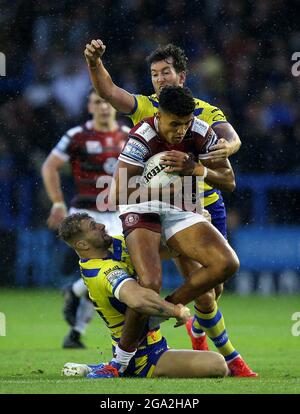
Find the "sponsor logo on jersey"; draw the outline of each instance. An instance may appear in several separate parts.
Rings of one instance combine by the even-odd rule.
[[[149,151],[147,147],[147,146],[136,140],[132,138],[130,138],[127,143],[123,151],[122,150],[122,154],[131,158],[138,161],[143,162],[145,158]]]
[[[135,134],[139,135],[147,142],[149,141],[157,135],[156,131],[147,123],[145,121],[135,132]]]
[[[107,279],[112,286],[114,287],[119,280],[125,276],[127,276],[127,274],[125,270],[121,269],[111,271],[107,276]]]
[[[101,143],[98,141],[86,141],[86,148],[88,153],[91,154],[101,154],[103,150],[102,147]]]
[[[222,121],[224,120],[225,122],[225,118],[224,114],[220,113],[216,115],[215,115],[212,120],[213,122]]]
[[[201,136],[205,136],[209,127],[209,126],[206,122],[201,120],[197,118],[195,118],[191,129],[192,131],[197,133],[201,135]]]
[[[118,265],[114,265],[114,266],[105,271],[104,270],[104,275],[106,275],[106,276],[112,271],[115,269],[119,269],[119,266]]]

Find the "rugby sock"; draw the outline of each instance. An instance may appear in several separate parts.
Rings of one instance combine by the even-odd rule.
[[[200,313],[199,312],[199,311],[194,305],[195,311],[195,315],[193,319],[192,328],[191,330],[192,334],[195,338],[201,337],[205,335],[205,333],[201,328],[200,324],[198,320],[196,312]]]
[[[200,329],[202,328],[208,336],[211,339],[218,350],[224,357],[227,363],[239,356],[239,353],[236,351],[228,337],[223,316],[221,312],[218,308],[216,301],[212,312],[208,313],[202,313],[195,305],[195,314],[194,318],[197,319]]]
[[[121,349],[118,344],[117,344],[115,348],[115,351],[114,358],[111,360],[121,365],[122,366],[120,370],[118,371],[122,372],[125,371],[130,361],[135,354],[136,352],[136,350],[132,352],[128,352]]]
[[[73,293],[79,298],[83,296],[87,291],[87,288],[82,278],[80,278],[80,279],[73,283],[72,288]]]

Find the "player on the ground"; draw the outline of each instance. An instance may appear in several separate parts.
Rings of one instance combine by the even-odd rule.
[[[132,308],[141,313],[157,316],[174,317],[181,323],[185,322],[189,316],[189,310],[181,305],[174,305],[164,300],[153,290],[141,287],[136,280],[136,273],[127,250],[123,236],[113,237],[109,236],[103,224],[97,223],[87,214],[76,214],[68,217],[61,223],[59,230],[60,237],[77,252],[82,275],[88,288],[90,297],[94,304],[97,311],[110,331],[112,342],[113,353],[117,351],[117,344],[121,336],[124,324],[124,316],[127,306]],[[143,340],[134,356],[127,355],[129,364],[126,370],[122,371],[116,360],[107,365],[102,364],[91,366],[83,364],[66,363],[63,372],[67,376],[79,375],[91,378],[101,378],[104,371],[106,377],[126,376],[145,377],[222,377],[228,375],[228,370],[224,358],[215,352],[204,352],[184,350],[168,350],[166,339],[161,336],[160,328],[152,330],[146,329]]]
[[[104,97],[118,110],[129,115],[134,125],[145,117],[152,116],[158,111],[158,100],[161,90],[168,85],[183,86],[186,80],[187,66],[187,59],[182,49],[171,44],[157,49],[147,58],[151,72],[151,78],[155,93],[149,96],[131,94],[114,84],[101,59],[106,47],[101,40],[94,40],[87,45],[84,52],[93,85],[100,95]],[[241,144],[239,137],[220,109],[202,100],[195,98],[196,107],[194,113],[198,118],[205,121],[212,127],[219,137],[218,143],[209,149],[209,157],[214,160],[224,159],[237,152]],[[217,342],[213,329],[208,328],[203,315],[213,314],[219,312],[217,303],[224,286],[220,285],[213,290],[199,297],[195,302],[195,317],[187,323],[187,329],[194,349],[204,350],[208,349],[206,338],[206,332],[216,346]],[[209,185],[205,179],[204,186],[205,191],[204,205],[211,215],[212,224],[227,238],[226,225],[226,210],[220,191]],[[231,368],[236,376],[252,376],[252,372],[234,349],[228,338],[227,345],[232,347],[233,351],[227,361],[231,361]],[[191,269],[188,261],[184,262],[180,258],[175,260],[177,266],[184,276],[188,277]]]
[[[120,127],[116,121],[116,111],[108,102],[98,96],[92,88],[88,95],[88,111],[93,117],[83,125],[72,128],[65,133],[46,159],[42,167],[42,174],[47,194],[53,203],[48,220],[48,227],[55,231],[68,213],[60,181],[60,169],[67,163],[71,163],[72,173],[76,186],[75,195],[71,202],[70,214],[81,211],[86,211],[96,219],[106,225],[110,234],[121,234],[122,230],[121,222],[116,212],[101,213],[97,210],[96,199],[100,191],[95,185],[99,176],[112,176],[117,162],[118,157],[127,136],[124,127]],[[84,345],[81,340],[81,335],[84,331],[94,312],[92,305],[87,297],[87,290],[81,278],[65,291],[65,298],[64,315],[71,328],[63,343],[63,348],[83,348]]]

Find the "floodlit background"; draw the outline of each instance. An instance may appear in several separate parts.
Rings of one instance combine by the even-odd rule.
[[[73,1],[63,0],[50,2],[27,0],[8,1],[0,1],[0,50],[6,57],[6,76],[0,76],[0,232],[1,268],[0,285],[19,286],[61,287],[78,276],[74,257],[46,226],[50,205],[41,182],[40,167],[48,153],[66,130],[86,120],[86,95],[90,85],[83,54],[85,44],[94,38],[101,38],[108,47],[103,59],[116,83],[133,93],[152,94],[152,88],[145,58],[158,45],[172,42],[184,48],[189,59],[188,85],[195,96],[221,108],[240,135],[242,142],[241,150],[231,159],[237,178],[237,188],[234,194],[224,195],[227,207],[230,239],[241,260],[241,272],[227,287],[246,295],[255,291],[262,294],[299,292],[300,233],[300,77],[295,69],[292,74],[292,54],[300,50],[300,30],[296,23],[296,1],[285,2],[280,0],[250,1],[171,1],[128,0],[124,1]],[[164,287],[169,288],[176,286],[180,280],[171,264],[165,263]],[[67,201],[72,196],[72,182],[69,172],[65,171],[63,180]],[[129,125],[129,121],[120,115],[120,122]]]

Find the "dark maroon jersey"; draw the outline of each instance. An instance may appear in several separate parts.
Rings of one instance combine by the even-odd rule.
[[[211,146],[216,144],[218,137],[210,126],[205,122],[195,117],[193,120],[192,124],[181,143],[172,145],[161,139],[158,134],[157,123],[157,119],[154,117],[149,117],[138,123],[129,133],[128,140],[122,152],[119,157],[120,160],[130,164],[143,167],[149,158],[158,153],[166,151],[175,150],[187,153],[196,161],[207,158],[207,155]]]
[[[101,176],[112,176],[117,162],[118,157],[124,145],[127,138],[126,127],[118,127],[116,130],[108,132],[101,132],[94,130],[92,121],[87,121],[84,125],[75,127],[66,132],[51,152],[65,161],[70,161],[76,188],[76,193],[71,202],[72,206],[77,208],[92,209],[96,209],[96,198],[102,189],[96,188],[96,181]]]

